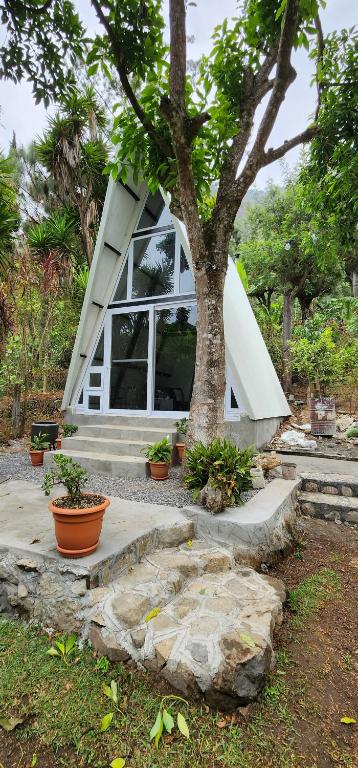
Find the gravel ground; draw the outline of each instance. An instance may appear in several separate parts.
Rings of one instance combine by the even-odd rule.
[[[147,477],[139,478],[114,478],[102,475],[89,474],[87,489],[96,492],[131,500],[143,502],[161,504],[180,507],[193,503],[191,493],[183,487],[181,480],[181,469],[177,467],[171,467],[168,481],[160,482],[154,481]],[[0,482],[6,479],[18,479],[27,480],[41,484],[45,471],[43,467],[32,467],[27,452],[12,453],[0,453]],[[244,501],[248,501],[257,491],[249,491],[242,494]]]

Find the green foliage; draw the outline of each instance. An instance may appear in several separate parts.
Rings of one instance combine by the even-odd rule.
[[[48,449],[50,445],[49,441],[48,440],[48,435],[40,432],[36,435],[34,435],[31,441],[31,450],[38,451],[43,451]]]
[[[78,430],[78,426],[74,424],[66,423],[65,423],[62,428],[62,436],[65,438],[70,437],[75,434]]]
[[[351,426],[347,431],[347,436],[349,439],[353,439],[358,438],[358,427],[356,426]]]
[[[16,184],[15,181],[15,168],[11,158],[5,158],[0,151],[0,279],[13,260],[13,256],[14,238],[20,223]]]
[[[72,635],[62,637],[55,641],[54,643],[47,652],[47,655],[60,657],[67,664],[69,660],[78,650],[77,641],[77,636],[74,634],[70,634]]]
[[[187,418],[183,418],[176,421],[175,425],[177,430],[177,433],[182,434],[187,434],[188,426],[189,426],[189,422]]]
[[[291,343],[293,366],[293,370],[300,375],[312,386],[314,391],[321,395],[327,394],[330,386],[337,382],[340,373],[339,360],[337,353],[337,348],[332,339],[332,332],[330,328],[326,328],[315,341],[309,341],[306,337]]]
[[[162,739],[165,732],[171,734],[175,726],[172,709],[177,702],[183,702],[187,705],[187,702],[179,696],[171,695],[162,697],[162,698],[158,712],[153,726],[150,732],[150,741],[154,740],[155,749],[158,749],[160,740]],[[189,729],[186,720],[180,711],[177,714],[177,726],[179,731],[186,739],[190,739]],[[171,702],[170,708],[166,709],[167,702]]]
[[[222,491],[223,506],[231,506],[241,503],[241,493],[251,488],[252,484],[250,472],[253,456],[253,449],[249,448],[241,451],[232,443],[228,440],[215,439],[207,446],[200,442],[196,443],[192,449],[186,451],[186,473],[184,480],[185,486],[193,491],[194,498],[197,498],[201,490],[208,484],[213,488]]]
[[[327,568],[323,568],[302,581],[295,589],[289,591],[288,600],[288,604],[291,610],[295,615],[295,626],[299,626],[312,616],[313,613],[326,601],[332,597],[336,596],[340,589],[340,578],[336,571]]]
[[[51,469],[46,473],[41,487],[47,496],[55,485],[65,485],[68,495],[73,502],[78,502],[82,496],[83,490],[88,478],[88,473],[82,466],[71,458],[58,453],[56,453],[53,458],[56,467]]]
[[[151,462],[156,463],[161,462],[169,464],[171,460],[172,447],[169,441],[169,437],[168,436],[159,441],[153,444],[149,445],[142,451],[145,457]]]

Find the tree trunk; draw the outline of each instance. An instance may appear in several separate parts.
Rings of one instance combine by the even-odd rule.
[[[291,351],[289,341],[290,343],[292,336],[292,290],[287,290],[284,294],[283,316],[282,335],[283,363],[283,385],[285,391],[289,391],[292,384]]]
[[[358,298],[358,276],[356,271],[353,271],[352,276],[352,294],[354,298]]]
[[[225,391],[226,387],[225,364],[225,350],[223,304],[223,295],[227,264],[225,259],[225,268],[215,270],[207,264],[195,270],[197,307],[197,338],[195,376],[191,402],[190,419],[188,434],[188,445],[200,440],[207,445],[213,438],[224,437]]]
[[[304,323],[309,319],[310,314],[311,300],[308,300],[298,296],[298,300],[300,305],[302,320],[303,324]]]
[[[12,416],[12,433],[14,438],[21,437],[23,430],[23,422],[21,410],[21,386],[15,383],[13,391]]]

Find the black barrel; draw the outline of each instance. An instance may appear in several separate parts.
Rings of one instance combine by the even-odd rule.
[[[39,422],[33,422],[31,429],[31,441],[34,436],[40,433],[43,435],[47,435],[47,441],[49,442],[53,449],[55,449],[55,442],[58,437],[59,431],[59,424],[55,422],[51,421],[43,421]]]

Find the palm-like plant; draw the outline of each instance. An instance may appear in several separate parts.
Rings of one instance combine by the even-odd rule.
[[[17,191],[14,177],[15,169],[10,159],[3,157],[0,153],[0,276],[8,267],[11,261],[11,254],[14,237],[19,225],[19,213],[17,201]]]
[[[72,87],[69,92],[60,111],[49,122],[49,128],[41,140],[36,143],[37,156],[53,179],[64,205],[71,205],[78,213],[82,243],[88,266],[92,262],[95,228],[104,197],[106,182],[103,171],[107,158],[108,150],[102,137],[106,122],[104,111],[99,107],[92,87],[87,87],[82,94]]]

